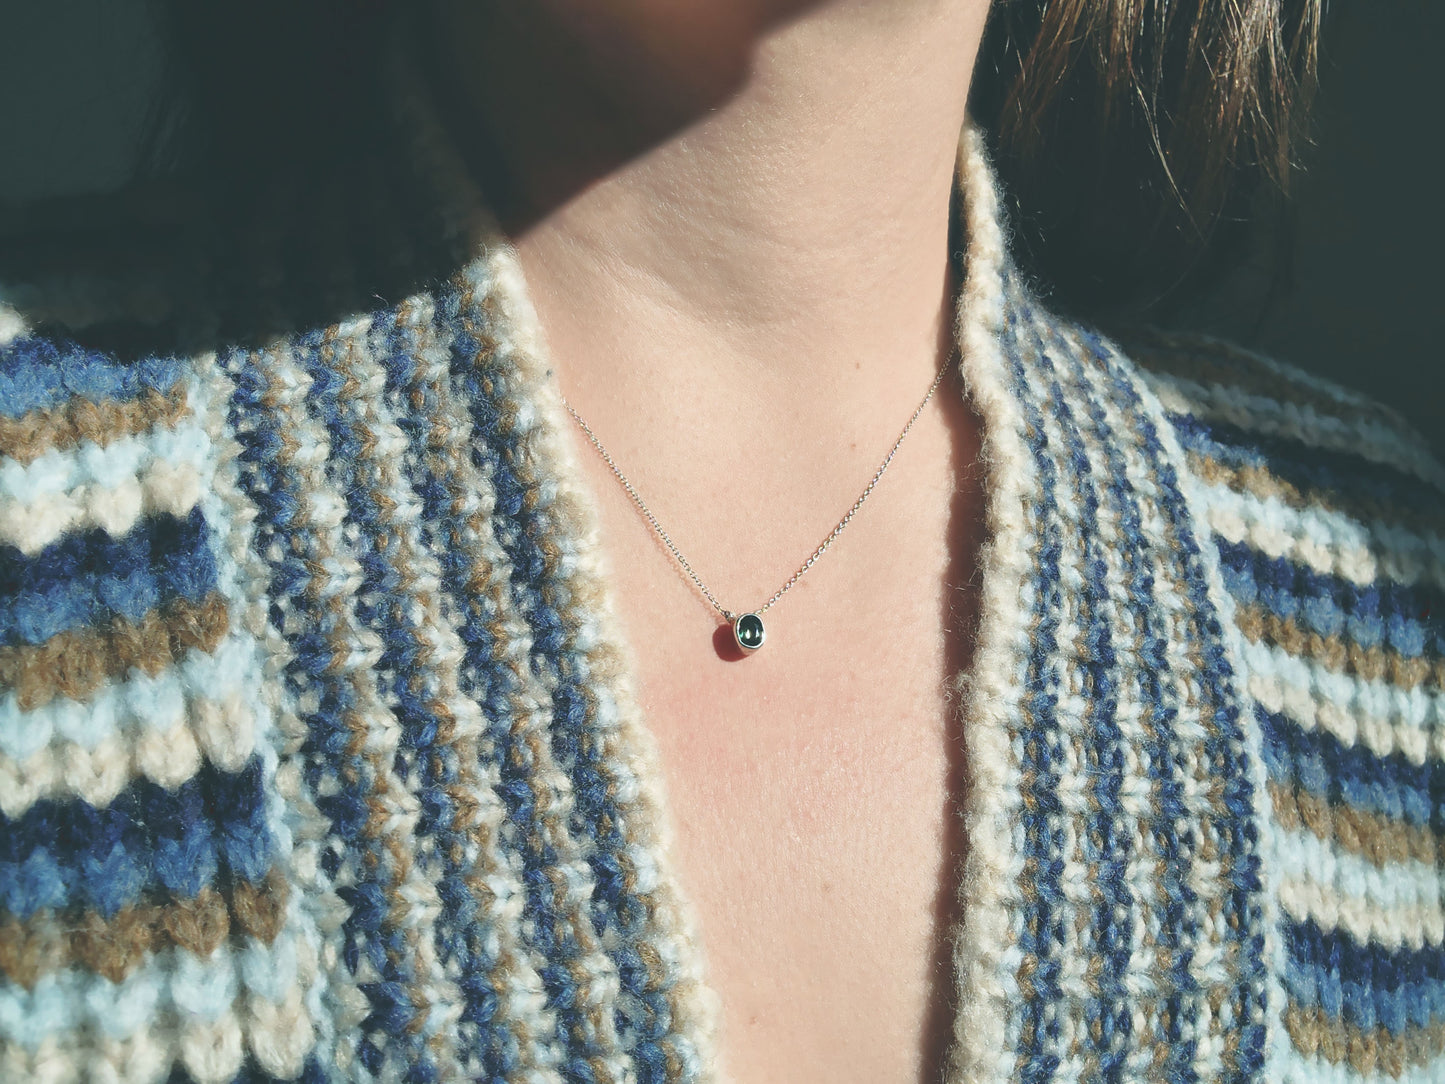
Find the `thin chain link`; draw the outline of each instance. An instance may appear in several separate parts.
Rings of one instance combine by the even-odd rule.
[[[862,492],[836,525],[809,556],[769,599],[755,610],[739,612],[764,613],[781,599],[784,594],[815,564],[841,534],[871,494],[886,471],[902,443],[930,401],[949,368],[946,364],[939,371],[924,396]],[[647,505],[632,483],[618,466],[589,425],[563,395],[562,403],[676,561],[718,613],[729,622],[733,622],[739,614],[724,607],[704,583]]]

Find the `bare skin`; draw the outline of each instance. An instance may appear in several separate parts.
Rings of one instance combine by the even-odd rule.
[[[439,0],[437,14],[449,62],[441,76],[468,106],[457,115],[477,136],[476,162],[518,250],[559,380],[724,605],[752,609],[775,590],[852,503],[949,353],[956,283],[949,271],[947,223],[955,150],[988,0],[833,0],[817,3],[545,0],[507,18],[459,0]],[[945,944],[963,841],[955,809],[966,768],[945,681],[968,663],[981,509],[977,426],[955,377],[947,379],[868,504],[834,547],[768,616],[768,645],[740,663],[721,656],[714,642],[715,614],[680,573],[580,433],[570,433],[595,504],[645,720],[660,749],[681,889],[700,923],[709,982],[722,1002],[720,1056],[734,1081],[920,1081],[940,1078],[954,997]]]

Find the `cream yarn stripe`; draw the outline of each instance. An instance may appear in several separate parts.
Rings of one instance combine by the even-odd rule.
[[[1008,1030],[1010,1009],[1020,996],[1011,962],[1018,939],[1019,901],[1017,887],[1024,865],[1010,835],[1020,801],[1019,769],[1011,750],[1010,717],[1016,711],[1023,636],[1021,597],[1034,572],[1035,539],[1025,508],[1036,489],[1032,459],[1021,437],[1024,422],[1010,390],[999,345],[1005,310],[1000,272],[1006,254],[996,197],[980,134],[970,126],[961,135],[958,158],[968,244],[965,282],[956,316],[962,380],[984,421],[980,456],[986,470],[988,540],[980,556],[982,579],[979,622],[972,671],[956,674],[952,686],[960,694],[964,739],[973,780],[964,814],[969,847],[959,888],[963,918],[953,944],[958,1006],[948,1080],[954,1084],[1001,1084],[1014,1079],[1017,1037]]]

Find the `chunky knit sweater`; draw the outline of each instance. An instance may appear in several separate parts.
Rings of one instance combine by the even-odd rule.
[[[0,1072],[4,1082],[293,1080],[705,1081],[719,1079],[703,950],[668,859],[668,813],[559,399],[516,258],[422,107],[402,111],[417,171],[406,221],[440,223],[460,254],[451,275],[398,300],[353,308],[258,339],[218,316],[202,349],[134,356],[89,345],[86,328],[119,318],[159,321],[180,302],[132,275],[111,286],[10,284],[0,326]],[[968,772],[951,1080],[1445,1080],[1445,474],[1389,411],[1292,370],[1218,343],[1146,337],[1129,350],[1042,307],[1009,261],[996,193],[977,137],[966,133],[958,156],[964,275],[957,327],[960,382],[983,423],[987,503],[976,651],[957,681]],[[322,240],[396,255],[410,236],[376,221]],[[196,265],[234,301],[250,273]],[[287,283],[273,278],[247,311],[270,316]]]

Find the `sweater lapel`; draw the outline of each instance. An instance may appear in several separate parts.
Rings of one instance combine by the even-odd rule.
[[[954,1071],[957,1080],[1237,1077],[1257,1071],[1265,1045],[1264,923],[1258,847],[1259,758],[1220,616],[1223,594],[1209,535],[1200,529],[1178,445],[1160,407],[1131,364],[1101,337],[1044,311],[1007,260],[996,192],[976,133],[967,133],[959,151],[970,257],[958,328],[965,382],[984,423],[989,493],[981,623],[973,673],[961,675],[971,782],[966,813],[969,849],[961,888],[964,918],[955,943],[959,986]]]
[[[964,804],[968,850],[960,885],[963,918],[954,938],[958,989],[951,1080],[1218,1077],[1257,1070],[1265,1043],[1264,943],[1257,828],[1258,769],[1219,612],[1222,595],[1208,536],[1198,528],[1177,443],[1154,396],[1113,344],[1042,309],[1009,261],[998,198],[978,133],[969,129],[958,158],[969,253],[957,327],[964,387],[983,423],[988,493],[980,624],[972,671],[957,675],[970,780]],[[651,1061],[670,1078],[711,1079],[713,1013],[685,902],[670,871],[667,816],[653,743],[637,710],[596,538],[596,521],[562,434],[566,422],[518,262],[434,120],[414,99],[405,121],[436,197],[474,257],[457,281],[456,317],[495,347],[464,393],[481,397],[480,432],[512,477],[527,518],[520,531],[548,547],[548,587],[526,612],[557,630],[534,629],[557,742],[586,754],[566,766],[575,793],[612,796],[590,814],[611,831],[573,842],[607,891],[597,915],[610,964],[626,975],[630,961],[648,960],[646,983],[623,1002],[618,1040],[636,1065]]]

